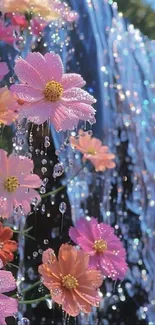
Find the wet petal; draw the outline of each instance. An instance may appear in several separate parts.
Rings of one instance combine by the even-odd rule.
[[[63,71],[64,70],[63,67],[62,61],[59,55],[54,53],[55,52],[50,52],[52,53],[46,53],[44,57],[48,68],[48,72],[50,80],[53,80],[59,82],[62,77]]]
[[[24,83],[30,86],[30,87],[40,89],[40,90],[43,89],[44,85],[44,82],[41,75],[40,75],[34,67],[25,60],[21,58],[20,58],[16,60],[15,65],[15,69],[14,67],[15,72],[22,83]]]
[[[11,272],[7,271],[0,270],[0,280],[1,278],[0,287],[0,293],[4,293],[14,290],[16,287],[16,283],[15,279],[12,274]]]
[[[37,102],[44,98],[44,94],[42,89],[36,89],[31,86],[31,87],[28,85],[20,84],[18,85],[12,85],[11,90],[13,92],[22,100],[24,100],[24,102]]]
[[[66,90],[67,90],[74,87],[83,87],[86,83],[81,76],[81,75],[73,73],[67,73],[69,74],[65,74],[62,76],[61,83],[65,91]]]
[[[62,99],[62,102],[67,103],[72,102],[70,103],[77,102],[81,102],[89,104],[92,104],[96,102],[95,98],[92,96],[86,91],[82,89],[74,87],[68,90],[64,91]]]

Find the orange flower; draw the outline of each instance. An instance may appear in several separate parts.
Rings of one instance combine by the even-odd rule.
[[[91,161],[94,166],[97,172],[101,171],[105,171],[103,170],[108,169],[114,168],[116,164],[113,160],[115,157],[115,155],[109,152],[109,148],[107,146],[103,146],[100,140],[96,138],[91,136],[88,132],[84,132],[83,130],[79,130],[79,139],[77,140],[72,136],[70,137],[70,141],[73,148],[75,148],[81,152],[84,156],[83,155],[83,160],[87,159]]]
[[[43,264],[39,266],[39,272],[42,276],[44,285],[49,289],[53,300],[60,305],[62,305],[63,310],[70,315],[76,317],[81,311],[87,313],[91,312],[91,306],[99,307],[100,298],[97,290],[102,283],[103,278],[101,275],[100,271],[94,270],[88,270],[88,265],[89,259],[88,255],[81,250],[79,250],[72,246],[67,244],[62,244],[59,250],[58,261],[56,258],[52,249],[49,249],[43,253]]]
[[[18,107],[18,105],[14,98],[14,97],[9,89],[5,87],[4,87],[0,89],[0,123],[7,125],[9,125],[13,123],[17,118],[17,113],[14,111],[17,111]]]
[[[14,253],[17,249],[17,243],[14,241],[9,239],[11,239],[13,235],[13,232],[11,228],[9,227],[3,227],[2,223],[0,221],[0,260],[2,260],[4,266],[7,262],[11,262],[14,258],[14,256],[13,251]]]

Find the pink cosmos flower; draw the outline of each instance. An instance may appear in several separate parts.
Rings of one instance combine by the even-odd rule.
[[[17,111],[19,106],[12,93],[7,87],[2,87],[4,88],[0,88],[0,123],[7,125],[9,125],[13,123],[17,118]]]
[[[14,26],[10,25],[9,26],[5,26],[5,25],[1,19],[0,21],[0,41],[3,41],[11,45],[14,43],[15,39],[14,33],[15,29]]]
[[[79,130],[79,139],[74,138],[76,137],[71,136],[70,139],[71,144],[73,148],[75,148],[80,151],[83,155],[83,160],[90,160],[94,166],[96,171],[99,172],[99,171],[103,171],[106,169],[110,169],[115,167],[115,163],[113,160],[115,157],[115,155],[110,153],[108,148],[107,146],[103,146],[101,141],[95,137],[91,137],[91,135],[87,132],[82,131],[84,130]]]
[[[7,62],[0,62],[0,79],[2,79],[9,71],[8,67],[6,63]]]
[[[77,74],[63,74],[63,65],[60,56],[54,53],[55,52],[47,53],[43,57],[39,52],[29,53],[25,61],[21,57],[16,61],[15,68],[15,72],[22,84],[12,86],[12,91],[14,91],[19,98],[24,100],[25,104],[20,108],[20,116],[25,117],[29,120],[37,124],[42,124],[49,118],[49,116],[57,131],[72,129],[77,125],[80,119],[84,121],[90,120],[94,117],[95,111],[91,105],[97,101],[87,92],[80,88],[85,85],[85,83],[81,76]]]
[[[16,287],[16,283],[14,278],[11,272],[7,271],[0,270],[0,324],[3,325],[7,325],[5,321],[5,318],[15,315],[18,311],[17,307],[18,305],[17,300],[6,296],[2,293],[6,293],[11,291],[15,289]],[[4,267],[3,266],[1,259],[0,262],[0,268]]]
[[[40,180],[39,176],[31,173],[34,167],[33,165],[33,161],[25,157],[19,156],[12,154],[7,158],[7,152],[1,149],[0,152],[0,215],[4,218],[8,218],[12,214],[13,210],[21,205],[25,214],[27,214],[30,210],[30,204],[32,199],[36,197],[40,201],[40,196],[33,188],[39,188],[41,184],[41,180]]]
[[[67,244],[62,244],[59,250],[58,261],[52,249],[49,249],[43,253],[43,264],[39,266],[39,273],[42,275],[43,283],[50,291],[52,299],[57,303],[62,306],[62,309],[67,313],[72,316],[77,316],[81,312],[87,313],[91,312],[91,306],[95,306],[98,307],[100,302],[101,298],[98,293],[98,289],[102,283],[103,279],[100,271],[94,270],[88,270],[88,265],[89,259],[88,255],[72,246]]]
[[[107,277],[111,278],[115,280],[124,278],[128,268],[126,262],[126,252],[121,242],[117,236],[115,236],[113,228],[107,224],[102,223],[98,223],[94,217],[90,221],[84,218],[82,218],[76,222],[76,228],[70,227],[69,234],[72,240],[82,248],[85,252],[89,254],[90,258],[90,265],[89,263],[90,268],[95,268],[102,271],[103,275]]]

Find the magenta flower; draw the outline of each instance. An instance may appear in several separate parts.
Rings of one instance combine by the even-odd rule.
[[[3,41],[11,45],[14,43],[15,39],[14,32],[15,34],[15,27],[11,25],[7,26],[6,27],[2,20],[0,20],[0,41]]]
[[[0,62],[0,79],[2,79],[9,71],[8,67],[6,63],[7,62]]]
[[[76,222],[76,228],[70,227],[69,234],[72,240],[82,248],[85,252],[89,254],[90,258],[90,262],[89,267],[91,268],[95,268],[101,271],[105,277],[111,278],[115,280],[124,278],[128,268],[125,260],[126,258],[126,252],[121,242],[117,236],[115,236],[113,228],[107,224],[101,223],[99,224],[95,218],[91,218],[90,221],[84,218],[82,218]]]
[[[3,293],[6,293],[11,291],[15,289],[16,287],[16,283],[14,278],[11,272],[7,271],[0,270],[0,324],[2,325],[6,325],[5,318],[8,317],[15,315],[18,312],[17,305],[18,307],[17,300],[4,295]],[[0,268],[4,267],[3,266],[1,259],[0,262]]]
[[[77,125],[79,120],[88,121],[94,118],[95,111],[91,104],[97,101],[87,92],[80,88],[85,85],[85,82],[81,76],[77,74],[63,74],[63,65],[60,56],[54,53],[55,52],[47,53],[43,57],[39,52],[29,53],[25,61],[21,57],[16,61],[15,68],[15,72],[22,84],[12,86],[12,90],[19,98],[24,100],[25,104],[20,108],[20,116],[25,117],[29,120],[37,124],[42,124],[50,117],[51,121],[54,125],[57,131],[72,129]]]
[[[47,21],[42,19],[43,18],[37,17],[33,17],[35,18],[31,19],[30,23],[31,31],[33,35],[38,37],[44,30],[47,25]]]
[[[8,218],[12,213],[14,208],[18,208],[21,205],[25,214],[29,213],[30,209],[30,204],[33,198],[40,200],[40,196],[34,189],[40,187],[41,181],[38,175],[32,174],[33,168],[33,161],[25,157],[19,156],[12,154],[7,158],[7,152],[1,149],[0,150],[0,216],[4,218]]]
[[[18,14],[14,14],[10,13],[11,14],[7,14],[7,16],[10,16],[12,25],[22,27],[20,28],[27,29],[29,24],[28,23],[27,18],[26,20],[25,15]]]

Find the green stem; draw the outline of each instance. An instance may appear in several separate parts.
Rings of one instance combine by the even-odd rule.
[[[36,241],[36,239],[30,235],[26,234],[25,233],[24,231],[23,234],[23,235],[28,238],[29,238],[34,241]]]
[[[18,266],[12,263],[11,263],[6,264],[10,267],[13,267],[17,269],[20,268]]]
[[[28,228],[22,231],[25,233],[26,233],[33,229],[33,226],[32,226]],[[19,232],[21,231],[17,230],[12,229],[13,232],[16,233],[21,233]]]
[[[22,292],[22,294],[27,292],[33,289],[39,285],[41,284],[41,280],[38,281],[24,289]]]
[[[31,239],[35,241],[36,239],[30,235],[26,233],[29,231],[25,230],[27,231],[24,231],[20,232],[22,231],[13,230],[14,233],[20,234]]]
[[[31,226],[23,231],[26,233],[33,229],[33,226]]]
[[[66,184],[54,190],[40,196],[43,198],[48,197],[46,196],[54,195],[66,188],[67,185],[76,177],[85,166],[84,164],[76,173],[70,180],[68,180]]]
[[[49,298],[51,298],[51,297],[50,293],[49,295],[46,295],[40,298],[31,300],[22,301],[22,300],[17,303],[21,304],[29,304],[38,303],[44,301]]]
[[[41,285],[41,280],[38,281],[33,284],[22,290],[21,295],[24,294],[38,286],[40,283]],[[17,293],[13,295],[12,298],[16,298],[17,297]]]

